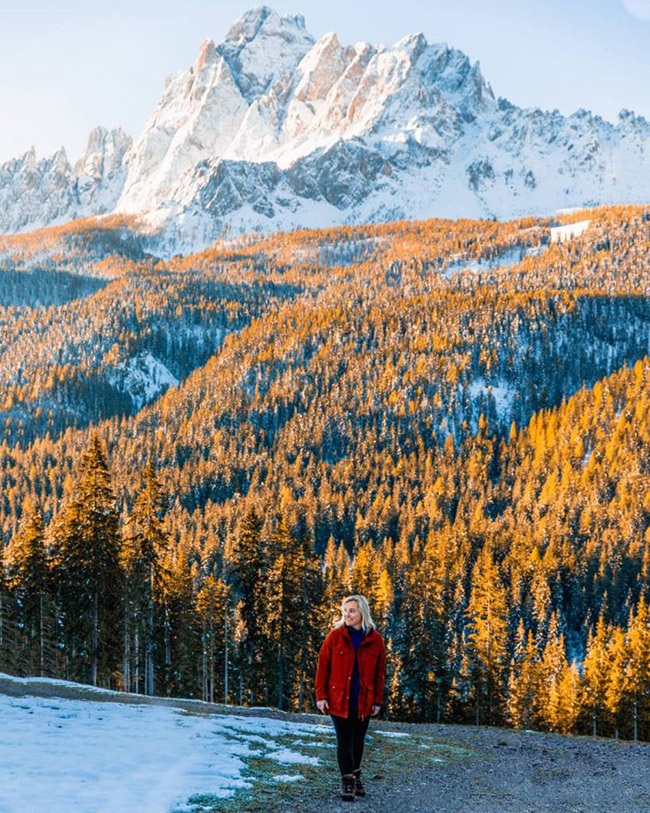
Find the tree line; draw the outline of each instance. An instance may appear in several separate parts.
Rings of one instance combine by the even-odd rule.
[[[526,429],[502,437],[483,419],[476,434],[457,450],[449,438],[436,461],[437,474],[424,501],[432,522],[425,536],[400,534],[396,525],[347,545],[331,536],[320,553],[314,543],[314,521],[286,487],[273,510],[263,513],[253,499],[240,501],[240,522],[207,556],[181,538],[171,519],[174,503],[162,491],[154,461],[145,466],[137,492],[119,506],[103,444],[95,433],[82,454],[62,505],[46,526],[37,505],[26,510],[18,531],[5,552],[1,629],[2,670],[20,673],[47,674],[126,690],[302,710],[313,707],[312,687],[318,649],[345,593],[365,593],[388,644],[387,712],[397,719],[471,722],[645,739],[650,738],[650,534],[648,389],[650,368],[647,359],[580,393],[559,408],[534,415]],[[389,514],[396,510],[387,494]]]

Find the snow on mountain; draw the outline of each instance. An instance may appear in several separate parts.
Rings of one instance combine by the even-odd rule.
[[[179,380],[173,376],[164,364],[147,352],[131,358],[115,367],[107,376],[109,383],[121,392],[128,393],[137,411],[144,405],[151,402],[160,394],[169,388],[178,386]]]
[[[64,222],[81,217],[109,212],[113,210],[124,185],[125,177],[124,158],[131,145],[131,139],[119,128],[111,131],[98,127],[90,133],[84,154],[73,168],[63,147],[50,157],[38,159],[33,148],[21,157],[0,165],[0,232],[7,233],[24,231],[51,224]]]
[[[91,137],[88,154],[72,171],[63,153],[38,164],[32,153],[0,169],[0,229],[6,231],[67,216],[75,201],[79,211],[145,213],[150,226],[161,231],[158,244],[163,251],[188,250],[209,243],[226,229],[235,232],[431,216],[506,217],[547,213],[561,208],[650,201],[650,123],[624,110],[615,125],[581,109],[569,117],[536,109],[523,110],[494,95],[479,66],[460,51],[443,44],[430,44],[422,34],[407,36],[393,45],[342,44],[333,32],[315,42],[301,16],[280,15],[263,5],[244,14],[218,43],[206,39],[193,66],[168,80],[163,96],[129,153]]]
[[[562,226],[554,227],[550,229],[550,236],[551,242],[563,242],[578,236],[585,232],[588,228],[591,221],[587,219],[583,221]]]

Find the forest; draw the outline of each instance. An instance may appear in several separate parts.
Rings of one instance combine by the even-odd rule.
[[[110,217],[0,240],[0,483],[0,672],[61,677],[129,691],[303,710],[313,709],[313,680],[319,647],[347,593],[365,593],[388,647],[387,717],[416,721],[470,722],[650,740],[650,209],[609,206],[546,220],[405,222],[245,237],[188,257],[152,258],[136,223]],[[576,238],[554,240],[554,226],[588,220],[590,226]],[[145,357],[170,376],[133,383]]]

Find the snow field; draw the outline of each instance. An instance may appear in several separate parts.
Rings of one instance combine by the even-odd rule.
[[[141,705],[33,697],[0,697],[0,763],[3,767],[0,788],[0,813],[22,813],[42,809],[52,813],[157,813],[194,809],[186,803],[194,794],[225,798],[252,784],[242,776],[248,757],[263,756],[281,765],[318,764],[319,760],[275,742],[275,737],[312,737],[332,732],[326,727],[249,717],[193,714],[169,706]],[[273,775],[272,782],[294,782],[302,779],[301,773]]]

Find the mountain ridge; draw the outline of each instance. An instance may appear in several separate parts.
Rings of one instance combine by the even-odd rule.
[[[73,171],[63,152],[37,162],[33,152],[0,167],[0,231],[9,232],[109,211],[141,215],[169,253],[205,247],[224,232],[263,231],[431,216],[501,218],[548,213],[557,209],[650,200],[650,124],[642,117],[623,109],[616,125],[582,109],[571,115],[518,107],[494,95],[477,62],[443,43],[429,43],[423,34],[408,35],[391,46],[362,43],[343,46],[334,32],[315,40],[301,15],[279,15],[267,6],[257,6],[235,21],[222,41],[204,40],[193,66],[168,79],[161,99],[135,143],[121,131],[94,130],[84,155]]]

